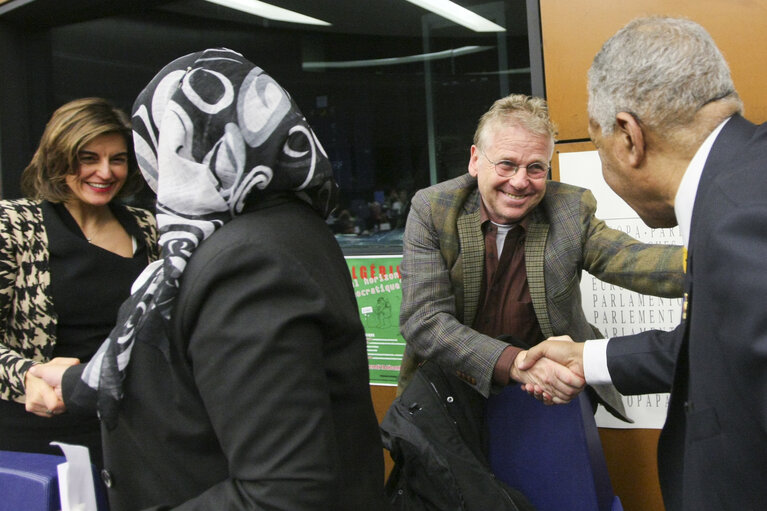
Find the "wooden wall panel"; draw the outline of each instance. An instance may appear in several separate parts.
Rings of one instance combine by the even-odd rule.
[[[658,481],[657,460],[657,445],[661,429],[616,429],[600,428],[599,432],[614,492],[621,500],[624,511],[663,511],[664,507]]]
[[[396,396],[397,387],[393,386],[374,385],[370,385],[372,399],[375,411],[379,424],[381,423],[388,409]],[[383,452],[385,464],[385,474],[387,478],[393,466],[393,461],[387,450],[383,448]]]
[[[621,27],[636,16],[658,14],[687,17],[701,24],[709,31],[729,63],[736,88],[744,101],[746,117],[753,122],[767,122],[767,95],[763,92],[767,79],[767,67],[763,65],[767,60],[767,0],[643,0],[639,2],[619,0],[540,0],[546,94],[552,117],[559,125],[559,141],[587,139],[587,107],[586,74],[594,56],[604,42]]]

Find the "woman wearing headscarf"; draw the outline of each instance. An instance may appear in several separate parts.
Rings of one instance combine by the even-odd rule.
[[[135,101],[133,113],[134,140],[140,168],[156,193],[161,258],[136,280],[131,298],[123,304],[117,325],[88,367],[76,366],[64,373],[63,398],[69,408],[89,408],[96,400],[103,425],[106,482],[112,511],[140,509],[195,509],[374,510],[383,508],[383,453],[369,390],[365,339],[348,271],[339,247],[323,220],[334,205],[336,188],[327,156],[292,99],[272,78],[234,51],[214,48],[177,59],[162,69]],[[56,383],[44,367],[35,369],[50,383]]]
[[[93,462],[101,466],[101,444],[100,425],[95,415],[81,416],[66,413],[49,387],[28,372],[33,365],[52,361],[71,363],[88,361],[114,326],[120,304],[129,296],[132,283],[148,264],[158,257],[156,223],[151,212],[122,204],[122,199],[135,193],[143,182],[134,157],[129,116],[107,100],[100,98],[83,98],[68,102],[55,110],[47,124],[33,158],[22,174],[22,190],[27,198],[0,201],[0,450],[61,454],[61,450],[49,442],[57,441],[88,446]]]

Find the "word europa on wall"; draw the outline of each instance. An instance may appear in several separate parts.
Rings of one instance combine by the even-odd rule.
[[[643,242],[657,244],[681,244],[681,233],[678,227],[670,228],[650,228],[638,219],[633,219],[633,223],[623,223],[619,220],[615,220],[607,222],[610,227],[624,232]]]
[[[650,408],[667,409],[669,404],[670,394],[648,394],[644,395],[622,396],[624,406],[631,409],[637,409],[642,408],[646,409]]]

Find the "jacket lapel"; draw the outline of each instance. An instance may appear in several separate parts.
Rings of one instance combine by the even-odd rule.
[[[528,225],[525,246],[525,263],[529,288],[534,309],[542,332],[545,338],[553,336],[553,328],[549,317],[546,299],[546,294],[544,274],[544,253],[549,227],[548,223],[542,222],[538,215],[534,214]]]
[[[476,314],[480,296],[484,265],[484,240],[480,223],[479,194],[475,193],[467,202],[464,212],[457,218],[457,224],[462,261],[464,282],[463,321],[464,325],[472,325]]]

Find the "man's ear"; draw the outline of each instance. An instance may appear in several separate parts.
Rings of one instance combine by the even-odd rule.
[[[479,151],[476,145],[472,145],[470,151],[470,159],[468,165],[468,173],[474,177],[477,177],[478,173],[478,163]]]
[[[616,140],[615,150],[618,157],[632,167],[637,168],[641,166],[646,156],[645,134],[639,121],[635,116],[627,112],[619,112],[616,116],[616,126],[615,130]]]

